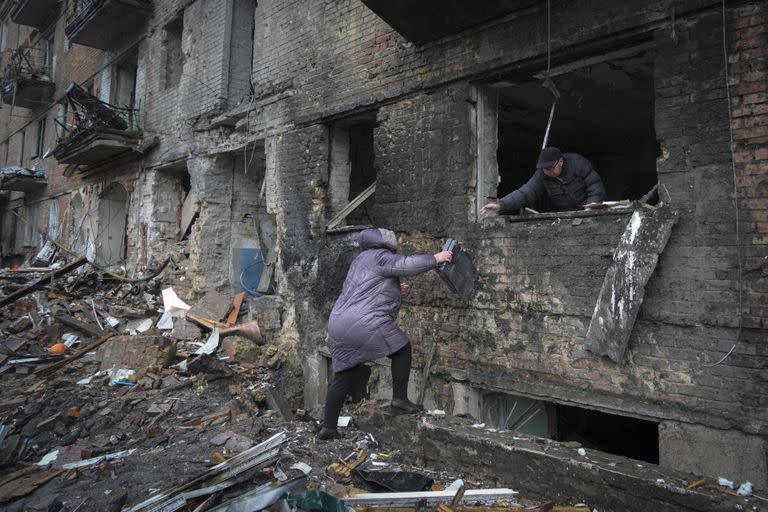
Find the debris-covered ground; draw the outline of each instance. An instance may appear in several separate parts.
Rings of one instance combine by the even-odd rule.
[[[287,371],[286,355],[278,342],[282,303],[278,297],[247,297],[217,292],[193,293],[186,286],[183,267],[170,260],[141,280],[98,269],[81,259],[66,264],[0,271],[0,334],[0,509],[12,511],[248,511],[269,508],[335,511],[426,509],[449,512],[453,509],[594,510],[584,503],[569,503],[504,487],[510,484],[444,463],[435,468],[406,450],[391,436],[378,438],[353,420],[389,414],[386,403],[366,402],[345,405],[344,417],[353,419],[336,440],[320,441],[315,438],[323,410],[306,411],[290,405],[301,403],[301,382]],[[686,486],[682,493],[710,485],[703,479]],[[387,425],[406,425],[389,418]],[[616,472],[615,461],[604,465]]]
[[[171,260],[148,279],[129,280],[120,275],[94,269],[83,260],[35,271],[28,269],[2,270],[4,305],[0,325],[3,335],[0,357],[0,440],[0,507],[11,511],[34,510],[259,510],[291,492],[310,501],[324,495],[306,493],[318,490],[339,499],[370,491],[433,491],[447,504],[472,503],[537,510],[539,504],[442,467],[439,472],[405,459],[395,446],[382,446],[372,434],[358,429],[353,424],[342,430],[342,438],[324,442],[314,439],[322,411],[285,410],[272,382],[280,370],[282,353],[269,342],[270,312],[265,312],[264,333],[250,317],[248,299],[210,291],[189,304],[180,299],[171,284],[183,289],[182,270]],[[317,508],[315,503],[290,503],[297,508]],[[408,508],[416,505],[399,501],[389,504]],[[485,488],[489,496],[475,496]]]

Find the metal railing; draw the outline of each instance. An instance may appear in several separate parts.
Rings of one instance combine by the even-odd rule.
[[[20,47],[16,49],[4,51],[0,57],[2,66],[2,80],[4,85],[10,82],[16,82],[22,79],[51,80],[50,73],[49,52],[44,49],[37,47]]]
[[[75,137],[79,134],[92,129],[97,131],[103,129],[130,132],[136,132],[141,131],[141,110],[138,104],[132,107],[119,107],[102,101],[90,94],[80,87],[73,84],[67,92],[68,108],[64,119],[57,119],[56,123],[63,129],[59,139],[60,143]]]
[[[71,23],[73,20],[81,15],[86,15],[90,12],[99,8],[104,2],[104,0],[69,0],[67,4],[67,24]]]

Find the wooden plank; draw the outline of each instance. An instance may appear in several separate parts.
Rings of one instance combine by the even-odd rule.
[[[54,271],[31,284],[1,299],[0,300],[0,307],[8,305],[51,282],[54,279],[67,274],[88,262],[85,257],[81,257],[71,263],[61,268]]]
[[[586,335],[585,343],[586,349],[595,354],[608,357],[617,363],[621,363],[626,353],[635,321],[644,297],[645,286],[654,271],[660,255],[667,243],[673,226],[678,219],[678,212],[665,207],[655,209],[642,208],[634,212],[628,222],[613,256],[613,263],[606,273]]]
[[[344,499],[345,504],[352,507],[413,507],[423,499],[427,506],[433,506],[439,503],[450,503],[456,496],[456,491],[426,491],[420,492],[372,493],[360,494]],[[459,502],[463,503],[494,502],[498,500],[513,498],[517,492],[507,488],[497,488],[493,489],[474,489],[465,491]]]
[[[115,335],[111,333],[87,346],[65,359],[44,367],[39,368],[33,373],[37,374],[48,375],[69,364],[73,361],[78,359],[87,353],[97,348],[110,339]]]
[[[423,405],[426,390],[429,378],[432,362],[436,351],[437,345],[437,341],[436,338],[433,342],[430,352],[428,356],[423,370],[420,390],[417,403],[419,405]]]
[[[245,293],[241,292],[235,295],[233,302],[232,308],[226,320],[227,326],[233,326],[237,321],[242,303],[244,299]]]
[[[25,478],[17,484],[11,482],[0,488],[0,503],[6,503],[13,500],[27,495],[57,476],[64,472],[62,470],[51,470],[43,473],[37,477],[31,477]]]
[[[355,209],[359,206],[375,192],[376,186],[376,182],[371,185],[355,198],[327,223],[326,229],[333,229],[338,225]]]
[[[197,324],[212,330],[214,328],[224,328],[228,327],[227,324],[215,321],[199,316],[187,311],[186,318]]]
[[[195,217],[198,212],[197,207],[198,207],[197,196],[192,190],[187,195],[182,206],[180,225],[179,240],[182,240],[187,234]]]
[[[103,336],[106,333],[95,326],[81,322],[70,316],[65,314],[58,314],[54,316],[54,318],[64,324],[96,338]]]

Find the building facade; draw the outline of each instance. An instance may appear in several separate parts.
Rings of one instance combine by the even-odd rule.
[[[413,280],[399,317],[415,348],[413,393],[426,392],[426,404],[556,439],[567,440],[696,473],[768,485],[768,358],[768,187],[768,111],[766,107],[766,6],[764,2],[658,1],[537,2],[525,0],[469,6],[458,2],[420,2],[420,7],[381,1],[201,0],[7,0],[1,8],[4,75],[0,164],[3,168],[2,253],[7,264],[35,256],[50,239],[67,255],[85,255],[100,268],[124,267],[129,274],[149,271],[186,246],[186,293],[239,289],[280,297],[285,305],[277,339],[293,356],[288,379],[303,389],[303,405],[321,404],[328,377],[325,323],[354,252],[355,232],[368,224],[396,230],[405,252],[438,251],[446,237],[458,239],[473,258],[478,276],[470,300],[456,298],[433,272]],[[624,207],[602,211],[533,213],[481,219],[481,205],[525,183],[547,130],[550,144],[589,157],[601,174],[610,200],[629,200]],[[372,395],[387,389],[384,367],[376,366]],[[431,378],[423,384],[419,371],[430,360]]]

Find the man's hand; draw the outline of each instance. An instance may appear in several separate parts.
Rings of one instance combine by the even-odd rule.
[[[487,217],[491,212],[496,213],[500,212],[501,204],[494,202],[493,203],[489,203],[484,206],[480,211],[480,219]]]
[[[405,283],[400,283],[400,288],[401,294],[406,292],[409,290],[410,286],[409,284]]]
[[[437,264],[439,264],[452,261],[453,255],[454,254],[450,251],[443,251],[434,255],[434,256],[436,260]]]

